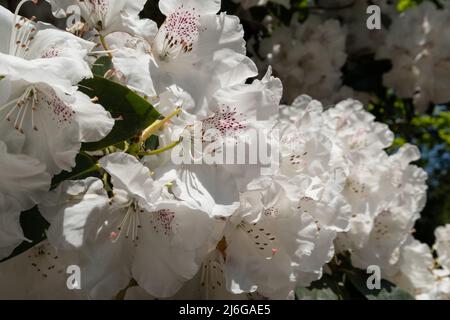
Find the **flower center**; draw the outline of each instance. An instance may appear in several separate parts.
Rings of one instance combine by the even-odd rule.
[[[355,195],[366,196],[368,195],[368,188],[366,184],[358,179],[349,177],[346,182],[346,189],[355,194]]]
[[[188,9],[181,5],[175,12],[169,15],[161,27],[156,37],[157,50],[160,59],[167,62],[176,58],[181,54],[190,53],[193,49],[194,44],[199,35],[199,15],[197,15],[194,8]]]
[[[28,113],[32,114],[31,115],[31,126],[33,130],[38,131],[38,129],[35,123],[35,118],[37,95],[37,91],[33,86],[26,89],[24,93],[18,98],[12,100],[8,102],[4,105],[0,107],[0,113],[7,111],[3,119],[9,122],[13,121],[14,128],[23,134],[24,132],[23,127],[25,118]]]
[[[363,148],[367,146],[366,132],[365,131],[363,128],[359,128],[355,133],[355,134],[350,137],[349,146],[350,150],[355,150]]]
[[[23,134],[27,132],[26,128],[30,128],[35,131],[39,131],[37,118],[36,116],[40,110],[48,112],[51,119],[59,126],[63,126],[68,123],[70,124],[75,113],[72,108],[59,98],[54,91],[46,90],[35,85],[26,88],[23,94],[17,98],[11,100],[2,106],[0,106],[0,120],[2,119],[11,122],[16,130]]]
[[[90,21],[97,30],[100,30],[104,28],[105,18],[109,8],[109,0],[78,0],[80,7],[84,9],[86,13],[89,17]]]
[[[218,131],[222,136],[233,136],[237,135],[240,131],[246,128],[245,121],[243,113],[238,113],[236,107],[230,107],[222,104],[217,112],[213,115],[203,120],[203,129],[206,133],[210,129],[214,129]]]
[[[137,246],[137,242],[139,239],[138,232],[141,227],[140,214],[144,211],[138,209],[137,205],[133,201],[128,205],[128,209],[125,215],[118,226],[116,231],[111,232],[110,238],[113,242],[117,242],[121,237],[124,233],[126,239],[131,239],[133,243]]]
[[[392,213],[389,209],[385,209],[380,212],[378,216],[375,217],[374,222],[373,234],[376,240],[385,240],[389,237],[390,229],[389,225],[392,224]]]

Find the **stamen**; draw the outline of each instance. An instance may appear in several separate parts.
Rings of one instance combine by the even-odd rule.
[[[36,111],[36,107],[35,102],[36,104],[36,97],[35,99],[36,93],[36,91],[33,97],[32,103],[31,120],[31,125],[33,129],[33,130],[38,131],[38,129],[34,122],[34,114]]]
[[[23,110],[27,107],[28,103],[28,100],[25,104],[19,105],[18,110],[14,124],[15,129],[19,131],[22,131],[21,129],[19,130],[19,125],[18,127],[20,117],[22,113],[22,109]]]
[[[131,240],[134,242],[139,240],[138,233],[138,229],[141,229],[139,214],[140,211],[138,210],[134,201],[130,201],[126,206],[128,207],[127,211],[125,215],[117,228],[117,232],[113,231],[110,235],[111,242],[117,242],[120,238],[126,227],[125,238],[129,240],[131,230]]]
[[[39,0],[22,0],[18,4],[14,13],[12,24],[13,28],[10,38],[9,54],[12,55],[16,55],[12,53],[14,52],[18,49],[17,48],[14,44],[17,40],[18,39],[17,34],[17,30],[21,29],[20,20],[18,22],[18,18],[19,12],[23,5],[27,2],[32,2],[35,4],[37,4]],[[20,43],[16,45],[18,45],[22,42],[18,42]]]
[[[178,116],[181,112],[182,111],[179,107],[177,109],[166,117],[164,119],[155,121],[154,123],[144,130],[140,138],[140,143],[142,144],[167,123],[174,117]]]
[[[1,107],[0,108],[0,112],[14,104],[18,101],[20,100],[20,96],[19,98],[13,100],[7,103]]]

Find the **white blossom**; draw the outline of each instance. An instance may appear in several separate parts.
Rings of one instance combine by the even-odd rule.
[[[447,30],[450,19],[449,10],[445,9],[441,10],[437,9],[433,3],[425,2],[420,5],[404,12],[399,18],[394,21],[387,36],[385,45],[379,48],[377,57],[390,59],[393,65],[392,70],[385,74],[383,81],[386,86],[394,88],[398,96],[402,98],[413,98],[416,108],[420,112],[426,111],[431,103],[439,104],[450,101],[450,96],[446,88],[450,85],[448,76],[450,65],[449,61],[450,53],[448,45],[449,37],[447,33],[442,33],[442,30]]]

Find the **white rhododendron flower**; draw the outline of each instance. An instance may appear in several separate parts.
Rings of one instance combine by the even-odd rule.
[[[53,192],[40,206],[43,215],[53,222],[49,232],[49,239],[55,246],[64,248],[68,246],[78,248],[89,260],[86,267],[93,278],[87,281],[94,296],[117,292],[133,278],[151,294],[160,297],[167,297],[175,294],[182,284],[196,274],[203,257],[207,252],[209,239],[214,237],[215,229],[215,222],[202,207],[162,195],[164,186],[152,179],[148,170],[133,157],[122,153],[114,153],[100,160],[100,164],[111,176],[114,196],[110,201],[101,181],[97,179],[90,179],[79,182],[71,182],[62,186],[63,190]]]
[[[144,95],[150,97],[163,94],[171,87],[175,85],[187,92],[196,104],[192,107],[196,114],[205,114],[205,109],[212,96],[218,89],[242,83],[248,78],[257,75],[257,70],[253,63],[246,55],[245,42],[243,38],[243,30],[237,17],[224,14],[217,14],[220,8],[220,1],[208,1],[206,6],[203,1],[194,0],[190,1],[168,1],[160,2],[160,8],[166,19],[151,41],[136,39],[125,34],[113,34],[105,39],[112,49],[117,49],[113,54],[113,60],[117,69],[125,77],[126,83]]]
[[[68,33],[31,21],[13,14],[1,7],[0,21],[5,38],[11,39],[9,48],[0,53],[0,74],[4,77],[0,82],[0,90],[2,94],[0,98],[0,131],[3,141],[8,145],[10,152],[23,153],[40,160],[47,167],[47,171],[52,174],[71,169],[75,164],[75,157],[79,150],[82,142],[98,141],[105,136],[112,128],[114,121],[102,106],[95,104],[86,96],[78,91],[74,85],[83,79],[93,75],[84,59],[88,51],[92,49],[93,45]],[[42,77],[43,72],[46,76]]]
[[[320,0],[320,6],[324,9],[322,14],[327,18],[338,19],[343,22],[348,32],[347,44],[347,48],[350,53],[364,54],[373,53],[384,43],[385,39],[389,32],[387,26],[394,20],[397,13],[396,6],[396,0],[362,0],[358,1],[338,0]],[[367,27],[368,17],[368,7],[375,5],[380,9],[380,19],[379,21],[382,25],[380,29],[370,29]]]
[[[89,297],[86,291],[82,289],[82,284],[75,282],[71,283],[72,289],[67,286],[67,270],[73,270],[69,267],[80,266],[80,259],[77,252],[71,251],[58,250],[48,243],[48,241],[44,241],[31,249],[12,259],[2,263],[0,267],[0,298],[5,300],[18,299],[59,300],[84,300]],[[11,277],[11,274],[20,274],[20,277],[16,276]]]
[[[0,182],[0,260],[9,256],[12,252],[25,238],[19,223],[20,212],[32,208],[48,190],[50,186],[50,176],[45,170],[45,166],[37,160],[24,155],[16,155],[9,153],[7,147],[3,141],[0,141]]]
[[[421,216],[429,194],[433,198],[446,167],[431,167],[434,155],[446,152],[447,105],[421,116],[413,108],[423,111],[432,103],[448,103],[449,37],[441,32],[449,22],[448,5],[441,10],[428,1],[399,14],[406,4],[389,1],[329,1],[239,0],[228,3],[217,0],[162,0],[151,4],[144,0],[44,0],[51,17],[66,18],[63,29],[18,15],[29,0],[22,0],[13,13],[0,5],[0,299],[200,299],[245,300],[330,298],[334,299],[396,297],[422,299],[450,299],[450,224],[434,228],[425,239]],[[380,6],[383,30],[367,28],[368,5]],[[372,267],[380,270],[383,289],[370,290],[367,276]],[[427,140],[439,139],[439,149]],[[421,123],[433,128],[428,135]]]
[[[406,244],[401,250],[398,273],[393,276],[392,280],[401,287],[407,290],[419,300],[446,300],[450,299],[450,274],[444,265],[440,265],[434,258],[429,246],[409,237]],[[443,230],[448,228],[448,226],[437,228],[437,235]],[[438,238],[435,246],[438,246],[440,241]],[[440,253],[438,253],[438,261],[440,261]]]
[[[421,169],[408,163],[420,159],[420,154],[416,147],[406,145],[400,149],[398,153],[391,156],[387,160],[387,164],[390,170],[386,172],[381,187],[381,192],[385,193],[384,199],[381,199],[381,206],[376,214],[371,232],[368,240],[361,249],[355,250],[352,254],[352,260],[357,267],[366,268],[370,265],[376,264],[383,268],[384,272],[388,274],[399,259],[399,251],[413,229],[414,224],[419,217],[419,213],[424,208],[426,197],[426,184],[427,174]]]
[[[124,0],[98,0],[94,1],[74,0],[45,0],[51,4],[52,10],[55,16],[61,18],[70,16],[75,13],[79,13],[83,19],[83,24],[82,29],[90,30],[95,29],[99,35],[105,36],[111,33],[120,31],[127,32],[141,36],[151,36],[156,28],[156,24],[152,21],[148,19],[139,19],[139,13],[143,10],[146,0],[136,0],[132,1]]]
[[[436,241],[434,246],[439,258],[438,259],[439,264],[448,272],[450,273],[450,225],[445,225],[447,226],[438,227],[435,231]]]
[[[413,98],[418,112],[426,111],[431,103],[445,103],[450,100],[450,96],[447,89],[450,83],[448,76],[450,69],[450,50],[448,46],[449,36],[441,31],[448,29],[450,21],[450,14],[448,9],[439,10],[433,3],[425,2],[420,5],[405,12],[393,23],[388,34],[385,45],[378,49],[378,57],[391,59],[393,66],[392,70],[384,75],[384,84],[395,89],[398,96],[405,98]]]
[[[340,95],[339,90],[350,90],[342,85],[341,70],[347,58],[345,50],[346,38],[346,31],[340,25],[338,20],[330,20],[324,21],[318,16],[310,16],[303,25],[296,21],[296,16],[292,20],[290,26],[275,26],[272,37],[262,40],[260,51],[264,59],[260,65],[272,65],[274,72],[283,82],[285,90],[285,97],[290,104],[300,93],[309,95],[327,104],[336,102],[348,94]]]

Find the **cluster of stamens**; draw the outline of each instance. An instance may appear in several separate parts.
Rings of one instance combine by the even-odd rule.
[[[34,22],[37,18],[33,16],[30,20],[26,18],[22,17],[18,18],[15,14],[14,20],[14,24],[10,40],[9,53],[11,55],[25,58],[27,54],[30,49],[31,44],[37,31],[34,25]]]
[[[103,29],[104,27],[105,18],[109,8],[109,0],[78,0],[80,7],[84,9],[87,14],[89,14],[90,19],[96,29]]]
[[[34,131],[39,131],[35,123],[35,115],[38,96],[37,95],[37,90],[33,87],[28,87],[25,91],[19,98],[11,100],[4,105],[0,107],[0,113],[10,108],[3,119],[9,122],[13,121],[14,128],[18,131],[23,134],[24,132],[23,127],[25,118],[28,113],[31,113],[31,125]]]
[[[131,239],[137,247],[137,242],[139,238],[138,232],[141,227],[140,214],[143,213],[143,210],[140,210],[134,201],[128,204],[128,208],[116,231],[112,232],[110,236],[111,240],[114,242],[118,241],[124,233],[126,239]]]

